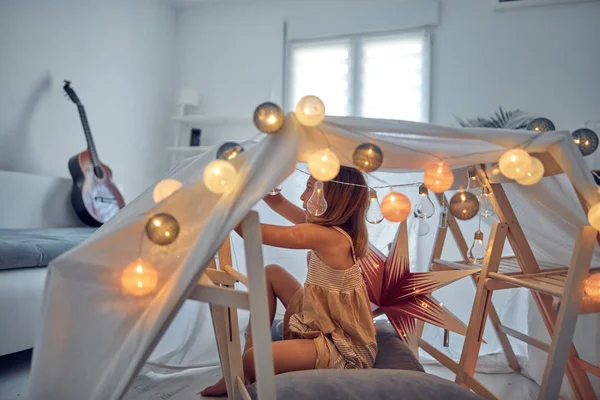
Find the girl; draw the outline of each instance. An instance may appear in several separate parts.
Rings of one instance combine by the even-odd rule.
[[[270,207],[295,225],[289,227],[261,224],[263,244],[292,249],[308,249],[308,271],[304,288],[284,269],[276,265],[270,265],[265,268],[271,323],[274,318],[278,298],[286,308],[284,320],[284,340],[272,343],[275,373],[322,368],[372,368],[377,348],[368,295],[357,260],[367,253],[368,239],[365,215],[368,205],[368,191],[363,175],[353,168],[342,167],[334,181],[351,184],[347,185],[334,182],[324,183],[324,193],[328,208],[322,216],[314,217],[306,211],[308,201],[312,194],[315,181],[311,176],[301,197],[304,211],[279,195],[265,197],[265,201]],[[243,356],[243,365],[246,381],[250,383],[255,382],[254,357],[252,343],[252,334],[249,328]],[[202,396],[221,396],[226,394],[225,384],[222,380],[201,392]],[[239,226],[235,231],[244,236]]]

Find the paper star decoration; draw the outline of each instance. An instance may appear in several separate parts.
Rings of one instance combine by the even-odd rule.
[[[402,222],[398,229],[395,240],[387,258],[377,249],[370,246],[367,254],[360,262],[361,267],[371,302],[377,306],[385,314],[402,340],[408,343],[417,335],[417,328],[416,319],[426,322],[459,334],[465,335],[467,327],[431,296],[432,292],[455,281],[478,272],[478,269],[431,272],[410,272],[408,245],[408,235],[406,222]]]

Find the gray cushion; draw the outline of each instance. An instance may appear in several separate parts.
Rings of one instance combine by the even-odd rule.
[[[378,369],[366,370],[318,370],[300,371],[282,374],[276,377],[276,398],[288,400],[321,399],[334,400],[358,399],[373,400],[412,400],[416,399],[471,400],[481,400],[482,398],[459,385],[436,376],[416,371],[405,371]],[[256,385],[249,385],[248,390],[253,399],[257,399]]]
[[[46,266],[56,257],[85,241],[95,230],[95,228],[47,228],[43,229],[0,229],[0,270],[7,269],[24,268]]]
[[[379,369],[398,369],[425,372],[423,367],[406,344],[399,338],[396,332],[390,324],[382,323],[377,323],[376,326],[378,350],[375,363],[374,368]]]

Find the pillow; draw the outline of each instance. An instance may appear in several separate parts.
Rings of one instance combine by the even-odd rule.
[[[439,377],[416,371],[406,371],[379,369],[345,370],[317,370],[299,371],[276,375],[276,398],[288,400],[315,399],[340,400],[352,399],[357,400],[412,400],[416,399],[425,400],[481,400],[481,397],[457,384]],[[256,386],[254,383],[247,388],[252,399],[257,399]]]

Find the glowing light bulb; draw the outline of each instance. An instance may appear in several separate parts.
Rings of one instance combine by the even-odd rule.
[[[425,219],[429,218],[433,215],[435,211],[435,207],[433,203],[430,199],[428,189],[423,183],[419,188],[419,199],[417,203],[414,208],[414,216],[420,219]]]
[[[451,188],[454,182],[454,176],[452,170],[447,166],[442,163],[438,163],[440,164],[429,166],[425,171],[423,180],[424,184],[427,188],[435,193],[442,193],[447,190]]]
[[[468,169],[467,176],[468,174],[467,186],[466,191],[474,192],[474,189],[476,189],[477,177],[477,169],[474,167],[472,167]]]
[[[368,223],[374,224],[378,224],[382,222],[384,218],[382,213],[381,208],[376,191],[373,189],[369,189],[369,206],[366,215],[366,219]]]
[[[152,216],[147,222],[145,228],[146,236],[154,243],[163,246],[173,243],[177,238],[180,231],[180,227],[178,221],[171,215],[167,213],[160,213]]]
[[[531,158],[527,152],[521,149],[514,149],[507,151],[500,157],[499,166],[501,173],[506,177],[513,180],[524,178],[531,167]]]
[[[305,96],[300,99],[296,105],[295,116],[299,123],[305,126],[314,127],[323,122],[325,118],[325,106],[321,99],[316,96]]]
[[[166,179],[157,183],[153,191],[153,199],[156,204],[160,202],[171,195],[182,187],[182,184],[178,181],[174,179]]]
[[[527,126],[526,129],[532,131],[541,132],[554,131],[555,127],[551,120],[550,120],[546,118],[539,117],[541,118],[536,118],[530,121]]]
[[[262,132],[270,134],[278,132],[284,124],[284,114],[282,110],[278,105],[271,102],[266,102],[259,105],[254,111],[253,120],[255,126]]]
[[[583,156],[587,156],[595,152],[599,144],[599,140],[597,134],[592,130],[588,128],[580,128],[571,133],[574,141],[574,142],[580,150]]]
[[[483,231],[477,230],[474,236],[474,240],[469,250],[468,255],[469,259],[473,264],[477,264],[481,262],[485,256],[486,251],[485,246],[483,242]]]
[[[483,185],[481,193],[476,197],[479,202],[479,209],[480,215],[486,218],[491,216],[495,214],[494,206],[492,202],[490,188]]]
[[[388,221],[395,222],[401,222],[406,220],[411,211],[411,205],[410,201],[406,195],[391,191],[383,200],[381,206],[381,210],[383,215]]]
[[[449,204],[449,208],[455,218],[462,220],[467,220],[473,218],[479,211],[479,204],[478,200],[476,196],[469,192],[459,192],[454,195],[451,199]]]
[[[207,165],[203,173],[203,181],[208,190],[216,194],[221,194],[233,188],[237,177],[237,172],[234,166],[230,162],[223,160],[214,160]]]
[[[121,276],[121,288],[127,293],[136,296],[144,296],[154,291],[158,283],[158,274],[155,268],[148,262],[141,258],[127,265],[123,270]]]
[[[325,182],[335,178],[338,174],[340,169],[340,165],[338,157],[330,149],[326,148],[327,149],[322,149],[315,152],[308,157],[308,167],[309,171],[314,178],[319,181]]]
[[[418,236],[424,236],[428,235],[430,231],[430,227],[427,220],[425,219],[419,218],[415,218],[413,228],[414,233]]]
[[[371,143],[364,143],[358,146],[357,146],[353,153],[353,162],[356,167],[361,171],[366,173],[375,171],[380,167],[383,161],[383,153],[381,149],[376,145]]]
[[[243,147],[239,144],[234,142],[226,142],[220,146],[217,152],[216,157],[218,159],[227,160],[231,160],[235,158],[244,151]]]
[[[587,278],[585,282],[585,294],[588,296],[593,297],[600,301],[600,273],[594,273]]]
[[[530,169],[525,173],[527,174],[523,177],[515,180],[520,184],[526,186],[531,186],[538,183],[542,179],[544,175],[545,169],[543,163],[539,159],[535,157],[531,157],[531,161],[532,161]]]
[[[600,231],[600,203],[598,203],[589,209],[588,214],[588,220],[591,226],[595,229],[599,231]]]
[[[311,215],[318,217],[322,215],[326,212],[327,208],[327,202],[324,195],[324,189],[323,182],[319,181],[316,181],[313,190],[313,192],[307,203],[307,209]]]

